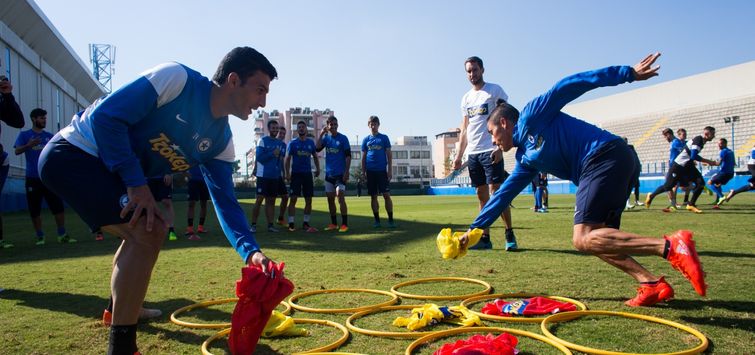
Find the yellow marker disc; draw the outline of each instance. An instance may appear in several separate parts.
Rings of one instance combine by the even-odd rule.
[[[404,331],[400,332],[396,331],[380,331],[361,328],[353,324],[355,320],[374,313],[396,310],[403,310],[407,309],[410,310],[415,308],[422,307],[422,305],[396,305],[392,306],[386,306],[358,312],[350,316],[346,321],[346,327],[352,331],[358,333],[377,337],[396,338],[417,338],[438,332],[439,331]]]

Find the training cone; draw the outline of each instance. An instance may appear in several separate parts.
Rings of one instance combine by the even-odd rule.
[[[478,243],[483,233],[483,230],[476,228],[470,231],[468,235],[468,242],[464,248],[461,247],[460,242],[461,235],[462,237],[465,232],[452,232],[451,228],[445,228],[441,230],[436,239],[436,245],[443,259],[456,259],[465,256],[467,253],[468,247]]]

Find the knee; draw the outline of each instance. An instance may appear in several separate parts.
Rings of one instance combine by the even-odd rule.
[[[581,252],[585,252],[589,253],[592,248],[591,247],[594,241],[594,236],[592,232],[586,232],[582,233],[574,233],[572,242],[575,249]]]

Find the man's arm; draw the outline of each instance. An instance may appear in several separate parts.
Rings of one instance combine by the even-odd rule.
[[[385,151],[386,156],[387,160],[387,177],[389,181],[392,179],[392,157],[391,148],[389,148],[385,149]],[[420,174],[422,173],[420,170]]]
[[[291,158],[290,154],[288,154],[285,159],[284,168],[284,176],[287,181],[290,181],[291,175]]]
[[[15,155],[19,155],[24,153],[38,144],[42,141],[38,138],[33,138],[28,140],[20,133],[14,145],[14,151]]]
[[[12,85],[8,79],[3,76],[0,80],[0,103],[0,119],[10,126],[16,128],[22,128],[24,125],[24,118],[21,110],[12,93]]]
[[[525,167],[518,163],[512,173],[504,182],[501,186],[490,198],[471,225],[469,229],[480,228],[486,228],[493,224],[500,216],[503,211],[510,205],[512,201],[525,187],[531,183],[533,179],[537,174],[537,170]]]
[[[460,169],[462,164],[462,158],[464,154],[467,144],[467,130],[469,122],[469,117],[465,115],[463,118],[459,134],[460,138],[459,143],[459,148],[453,163],[453,169],[456,170]]]
[[[658,75],[659,67],[652,66],[661,53],[656,53],[647,56],[639,63],[633,67],[627,66],[613,66],[568,76],[557,83],[547,92],[528,103],[522,111],[526,111],[528,116],[535,117],[551,118],[566,105],[585,93],[598,87],[615,86],[627,82],[632,82],[636,80],[646,80]]]
[[[324,148],[323,138],[328,132],[327,125],[325,128],[324,126],[317,138],[316,145],[316,151],[319,152],[323,150]]]
[[[320,173],[320,166],[318,157],[316,152],[313,152],[312,155],[313,161],[314,159],[315,171],[315,177],[319,177]]]
[[[236,250],[244,262],[248,264],[252,263],[252,256],[261,252],[260,248],[255,238],[245,217],[244,212],[238,202],[234,194],[234,188],[232,178],[233,164],[229,162],[214,159],[201,166],[206,184],[210,193],[220,225],[225,235],[229,242]]]
[[[350,171],[351,157],[351,153],[350,148],[344,151],[344,156],[345,162],[344,169],[345,169],[343,177],[343,183],[347,183],[350,177]],[[348,141],[347,143],[347,148],[348,146]]]

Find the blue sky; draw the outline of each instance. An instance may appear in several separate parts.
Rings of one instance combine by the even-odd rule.
[[[403,135],[434,135],[460,124],[459,106],[461,97],[470,87],[462,67],[465,58],[474,54],[485,60],[485,80],[502,85],[518,108],[562,77],[580,71],[618,64],[632,65],[650,52],[661,51],[661,76],[648,82],[596,90],[581,99],[594,98],[754,60],[755,1],[658,1],[642,0],[627,2],[589,0],[577,1],[435,1],[389,0],[295,1],[101,0],[35,0],[42,10],[86,63],[89,43],[107,43],[117,46],[114,89],[134,79],[140,72],[164,61],[179,61],[211,77],[220,59],[231,47],[249,45],[264,53],[278,69],[279,79],[273,82],[265,110],[284,109],[297,106],[335,110],[342,132],[352,140],[367,134],[366,120],[371,114],[381,117],[381,131],[392,137]],[[252,123],[231,119],[239,157],[251,147]]]

